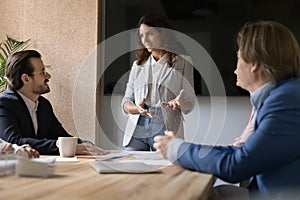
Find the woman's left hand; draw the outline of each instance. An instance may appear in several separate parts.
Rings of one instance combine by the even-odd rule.
[[[167,102],[162,102],[162,105],[169,108],[173,110],[180,109],[181,109],[181,107],[183,96],[183,92],[184,90],[182,89],[179,94],[176,98]]]

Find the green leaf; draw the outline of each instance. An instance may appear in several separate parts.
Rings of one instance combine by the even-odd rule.
[[[6,85],[5,69],[5,65],[7,60],[10,55],[16,52],[26,49],[29,45],[30,39],[29,39],[25,41],[18,41],[6,35],[6,39],[5,41],[0,43],[0,93],[1,91],[1,90],[5,89]]]
[[[2,63],[6,61],[5,60],[4,58],[0,53],[0,63],[2,67]]]

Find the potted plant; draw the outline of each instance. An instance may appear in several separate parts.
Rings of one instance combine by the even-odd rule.
[[[8,58],[11,54],[25,49],[28,47],[30,39],[29,39],[25,41],[18,41],[8,36],[5,37],[7,37],[5,41],[0,43],[0,92],[1,92],[6,89],[6,85],[5,68],[6,62]]]

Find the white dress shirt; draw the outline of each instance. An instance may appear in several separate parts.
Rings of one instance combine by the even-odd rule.
[[[151,90],[148,91],[148,94],[146,100],[150,102],[150,106],[157,106],[159,107],[161,102],[158,95],[159,81],[161,79],[161,75],[164,68],[165,67],[166,67],[167,63],[166,58],[167,60],[166,53],[164,56],[159,59],[161,60],[156,61],[151,54],[150,60],[151,70],[152,76],[150,76],[150,83]]]
[[[35,133],[35,135],[37,135],[38,125],[37,119],[37,115],[36,111],[37,113],[38,103],[39,103],[38,100],[35,102],[34,102],[30,99],[22,94],[23,93],[18,92],[19,95],[21,96],[25,103],[29,111],[32,121]]]

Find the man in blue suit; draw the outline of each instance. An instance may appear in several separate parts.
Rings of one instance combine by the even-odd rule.
[[[8,87],[10,88],[0,94],[0,137],[5,141],[19,145],[27,144],[38,151],[41,154],[58,154],[58,150],[56,143],[58,137],[71,137],[62,126],[56,117],[49,101],[41,95],[50,92],[50,89],[48,83],[51,76],[45,69],[40,53],[34,50],[26,50],[12,54],[8,60],[6,66],[6,72]],[[76,154],[102,154],[106,152],[101,149],[89,143],[84,143],[84,141],[79,139],[79,143],[77,146]]]
[[[173,131],[166,131],[164,136],[156,136],[154,145],[165,157],[185,168],[206,173],[212,174],[228,182],[236,183],[250,178],[249,192],[251,197],[260,197],[264,199],[295,199],[300,197],[300,129],[300,53],[299,46],[293,34],[285,27],[277,22],[267,21],[261,21],[245,24],[238,34],[237,41],[238,46],[236,76],[237,74],[237,85],[249,91],[255,119],[254,132],[241,147],[227,146],[214,146],[189,143],[174,137]],[[228,198],[234,198],[236,193],[232,192]],[[243,199],[249,198],[248,193],[244,193]],[[204,157],[202,152],[208,153]]]

